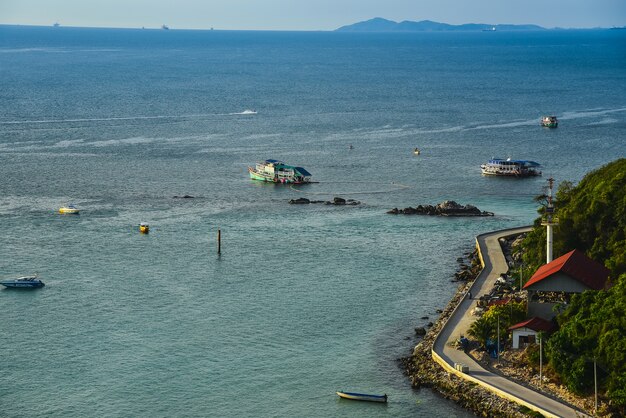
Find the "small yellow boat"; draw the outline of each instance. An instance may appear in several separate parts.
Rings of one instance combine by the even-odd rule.
[[[421,153],[422,152],[418,149],[420,148],[415,148],[413,152],[416,155],[420,155]]]
[[[69,204],[69,205],[61,207],[59,210],[59,213],[62,214],[79,214],[79,209],[72,204]]]
[[[140,233],[146,234],[149,233],[149,225],[146,223],[142,223],[139,225],[139,229]]]

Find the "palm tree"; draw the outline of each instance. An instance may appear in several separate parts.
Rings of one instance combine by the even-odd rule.
[[[470,327],[468,331],[468,334],[478,340],[480,344],[484,347],[486,347],[486,341],[494,335],[494,329],[488,318],[482,317],[474,322]]]

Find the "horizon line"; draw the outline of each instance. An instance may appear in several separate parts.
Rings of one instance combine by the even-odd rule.
[[[5,23],[0,23],[0,26],[19,26],[49,28],[99,29],[117,29],[140,30],[164,30],[185,31],[183,30],[194,31],[245,31],[268,32],[335,32],[342,27],[354,25],[356,23],[341,26],[334,29],[222,29],[213,27],[203,28],[173,28],[166,24],[159,26],[131,26],[86,26],[64,25],[56,22],[48,25],[41,24]],[[598,30],[602,29],[606,30],[615,29],[626,28],[626,26],[620,26],[604,27],[600,26],[583,28],[579,27],[544,27],[531,23],[521,24],[498,23],[494,24],[483,24],[490,26],[499,26],[503,25],[512,26],[518,26],[533,25],[538,26],[546,30]],[[447,31],[354,31],[348,33],[384,33],[439,32],[449,32]],[[481,23],[450,24],[442,22],[434,22],[455,26],[470,24],[480,25]],[[167,25],[167,29],[162,27]],[[356,22],[361,23],[366,21]]]

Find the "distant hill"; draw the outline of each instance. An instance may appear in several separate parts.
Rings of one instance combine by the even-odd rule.
[[[441,31],[485,31],[500,30],[505,31],[526,30],[547,30],[539,25],[521,25],[501,24],[491,25],[493,24],[471,23],[458,25],[454,25],[426,20],[417,22],[413,21],[408,21],[396,22],[378,17],[372,19],[341,27],[335,30],[343,32],[421,32],[426,31],[430,32]]]

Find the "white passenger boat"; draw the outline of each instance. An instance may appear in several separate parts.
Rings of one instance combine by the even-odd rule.
[[[281,161],[270,159],[263,162],[256,163],[256,167],[248,167],[250,178],[255,180],[269,182],[285,184],[296,184],[309,183],[311,180],[311,175],[305,168],[288,165]]]
[[[542,172],[537,169],[541,165],[535,161],[505,159],[493,158],[486,163],[481,165],[481,171],[483,175],[521,177],[540,176]]]

